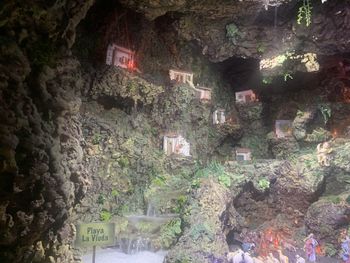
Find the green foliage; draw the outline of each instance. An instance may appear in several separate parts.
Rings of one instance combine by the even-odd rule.
[[[231,180],[230,175],[229,177],[226,173],[221,175],[218,178],[219,183],[227,187],[228,189],[231,185]]]
[[[329,243],[326,243],[324,247],[325,251],[325,254],[331,257],[332,257],[336,256],[338,252],[335,246]]]
[[[167,249],[174,244],[182,232],[181,227],[181,220],[178,218],[171,220],[170,222],[162,226],[160,232],[160,241],[161,243],[163,248]]]
[[[100,213],[100,220],[103,221],[108,221],[110,220],[112,216],[110,212],[106,210],[102,210]]]
[[[258,43],[257,46],[257,52],[260,54],[264,53],[266,48],[264,46],[262,43]]]
[[[290,79],[291,79],[292,81],[293,77],[290,73],[286,72],[287,73],[284,73],[283,77],[285,82]]]
[[[119,206],[113,211],[114,214],[122,216],[129,213],[130,211],[130,209],[128,205],[124,204]]]
[[[115,232],[117,233],[121,233],[127,231],[129,223],[129,221],[125,218],[121,218],[117,220],[119,221],[117,222],[119,223],[115,224]]]
[[[241,36],[240,35],[240,33],[238,27],[233,23],[226,25],[226,37],[228,37],[235,45],[236,43],[237,37]]]
[[[111,196],[113,197],[117,197],[121,194],[115,189],[111,191]]]
[[[94,134],[92,139],[92,143],[95,145],[99,144],[102,138],[101,134],[95,133],[97,134]]]
[[[307,137],[305,139],[306,142],[323,142],[328,140],[329,138],[330,140],[330,132],[320,127],[319,127],[315,129],[314,129],[312,133],[307,135]]]
[[[306,113],[300,110],[298,110],[296,115],[299,117],[303,117],[304,115]]]
[[[118,160],[118,164],[122,167],[120,168],[125,168],[129,166],[129,159],[125,156],[120,157]]]
[[[103,205],[106,200],[106,197],[102,194],[101,193],[98,197],[97,202],[97,204]]]
[[[264,77],[262,81],[263,83],[263,84],[267,85],[272,83],[273,78],[271,77]]]
[[[228,38],[232,38],[236,37],[236,36],[239,32],[239,30],[237,26],[233,23],[226,25],[226,35]]]
[[[259,189],[263,190],[264,191],[268,189],[269,189],[270,185],[269,179],[268,181],[266,178],[263,178],[258,181],[258,185]]]
[[[194,225],[191,230],[190,235],[193,240],[196,241],[200,238],[204,237],[208,237],[211,241],[212,240],[214,239],[214,235],[210,227],[207,223],[200,223],[195,225]]]
[[[229,175],[226,172],[223,165],[215,161],[211,163],[206,167],[207,168],[197,170],[195,174],[195,179],[192,183],[192,186],[197,187],[195,186],[199,186],[199,178],[206,178],[211,176],[217,178],[220,184],[226,187],[230,187],[231,185],[231,179]]]
[[[174,213],[181,214],[184,209],[185,205],[187,202],[187,196],[183,195],[181,195],[177,198],[176,202],[176,206],[173,210]]]
[[[304,22],[307,27],[311,24],[312,11],[311,13],[312,8],[311,4],[311,0],[303,0],[303,2],[302,6],[299,7],[297,18],[297,22],[298,24],[302,24]]]
[[[140,232],[145,233],[149,233],[152,228],[152,224],[149,222],[144,222],[140,221],[142,222],[137,223],[136,227]]]
[[[326,124],[330,118],[332,113],[330,106],[325,104],[322,104],[318,106],[318,107],[321,112],[324,119],[324,123]]]

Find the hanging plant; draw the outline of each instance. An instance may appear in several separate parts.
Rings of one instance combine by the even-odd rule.
[[[319,109],[321,112],[324,119],[324,123],[326,124],[330,118],[331,116],[331,108],[327,105],[319,105]]]
[[[311,24],[311,20],[312,12],[311,13],[312,8],[311,4],[311,0],[303,0],[303,2],[302,6],[299,7],[297,18],[297,22],[298,24],[302,24],[304,22],[307,27]]]

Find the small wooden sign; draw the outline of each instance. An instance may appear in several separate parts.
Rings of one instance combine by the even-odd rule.
[[[87,223],[85,224],[81,224],[77,225],[76,241],[76,245],[82,247],[102,246],[115,245],[115,223]]]

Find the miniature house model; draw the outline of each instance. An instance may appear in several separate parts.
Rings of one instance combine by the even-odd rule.
[[[127,69],[133,68],[134,66],[134,60],[135,52],[125,48],[118,46],[114,44],[110,44],[107,49],[106,62],[107,65],[112,65],[121,67]]]
[[[189,72],[176,70],[170,69],[169,72],[170,80],[174,80],[179,83],[189,83],[193,84],[193,73]]]
[[[202,101],[210,101],[211,99],[211,89],[204,87],[198,87],[200,88],[196,88],[196,94],[197,98],[201,100]]]
[[[218,109],[213,112],[213,124],[215,125],[220,124],[224,124],[226,120],[225,115],[225,110],[223,109]]]
[[[277,138],[282,138],[292,136],[292,121],[290,120],[276,120],[275,126],[275,130]]]
[[[236,98],[236,102],[243,103],[253,102],[257,100],[257,98],[255,94],[252,90],[247,90],[245,91],[236,92],[235,94]]]
[[[236,148],[236,160],[239,161],[247,161],[251,160],[251,150],[247,148]]]
[[[185,156],[190,156],[190,144],[180,135],[173,133],[169,133],[164,136],[163,145],[163,149],[166,155],[170,155],[175,154]]]

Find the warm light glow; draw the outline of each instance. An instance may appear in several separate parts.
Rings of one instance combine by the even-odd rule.
[[[332,133],[332,137],[335,138],[338,136],[338,132],[335,130],[333,130]]]
[[[127,65],[127,67],[128,69],[133,71],[134,69],[135,71],[135,64],[133,60],[130,60]]]

